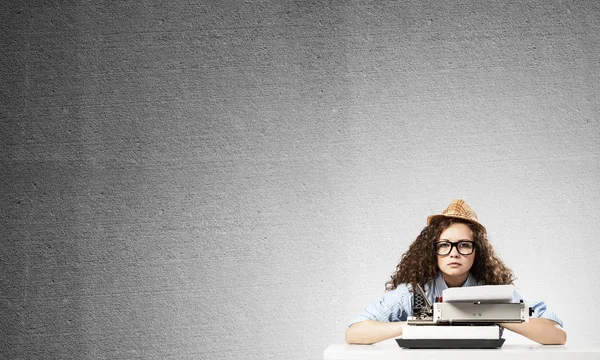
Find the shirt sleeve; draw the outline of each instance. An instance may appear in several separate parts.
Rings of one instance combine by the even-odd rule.
[[[515,290],[513,294],[513,302],[520,302],[522,299],[524,303],[533,309],[533,313],[531,317],[534,318],[545,318],[553,321],[563,327],[563,322],[558,317],[558,316],[551,311],[547,309],[546,303],[543,301],[529,301],[524,298]]]
[[[349,325],[366,320],[374,320],[384,322],[391,322],[406,321],[410,313],[412,313],[411,304],[411,295],[406,285],[402,284],[393,290],[385,293],[381,300],[369,304]]]

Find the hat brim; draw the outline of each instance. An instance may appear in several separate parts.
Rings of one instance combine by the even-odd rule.
[[[483,225],[476,221],[472,219],[464,217],[458,216],[449,215],[435,214],[437,215],[432,215],[428,216],[427,221],[427,225],[429,225],[434,221],[444,218],[450,218],[463,220],[463,221],[471,223],[479,227],[484,231],[486,231],[486,229]]]

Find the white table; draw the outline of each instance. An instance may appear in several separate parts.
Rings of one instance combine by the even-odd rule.
[[[372,345],[359,345],[331,344],[324,352],[324,360],[356,360],[360,359],[377,360],[391,359],[396,360],[428,360],[432,359],[451,360],[478,360],[511,359],[534,360],[596,360],[600,359],[600,345],[578,346],[528,345],[504,345],[499,349],[402,349],[393,341],[387,341]]]

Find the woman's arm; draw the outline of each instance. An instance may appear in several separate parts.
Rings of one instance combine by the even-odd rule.
[[[373,320],[365,320],[352,325],[346,330],[345,339],[348,344],[370,344],[397,337],[402,335],[402,327],[408,323],[404,322],[381,322]],[[529,322],[519,323],[501,323],[499,325],[509,330],[524,336],[541,344],[548,345],[564,345],[566,342],[566,333],[561,326],[551,320],[543,318],[530,318]]]
[[[392,338],[402,335],[402,327],[408,323],[404,322],[382,322],[374,320],[365,320],[353,324],[346,330],[345,339],[348,344],[371,344]]]
[[[566,341],[566,333],[560,325],[551,320],[543,318],[530,318],[529,322],[517,323],[501,323],[499,325],[509,330],[524,336],[538,343],[546,345],[564,345]]]

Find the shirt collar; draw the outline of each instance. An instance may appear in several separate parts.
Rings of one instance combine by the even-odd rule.
[[[425,284],[424,290],[431,303],[434,303],[436,297],[442,296],[444,290],[448,288],[448,287],[443,278],[441,271],[440,271],[435,279]],[[482,285],[482,283],[477,281],[472,275],[470,272],[466,280],[462,287]]]
[[[443,277],[442,271],[438,271],[438,275],[433,281],[433,286],[435,287],[436,293],[442,294],[441,293],[442,291],[448,288],[448,287]],[[461,287],[477,286],[477,282],[470,272],[469,272],[468,276],[466,280]]]

